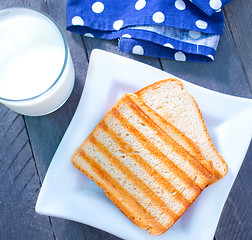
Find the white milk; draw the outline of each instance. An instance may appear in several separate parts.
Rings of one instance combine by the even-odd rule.
[[[74,83],[74,71],[72,62],[68,48],[60,32],[54,23],[42,14],[29,9],[19,8],[10,8],[0,12],[0,101],[13,110],[26,115],[31,115],[35,116],[49,113],[61,106],[68,98],[72,90]]]

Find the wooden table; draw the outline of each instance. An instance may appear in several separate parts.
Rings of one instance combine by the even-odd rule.
[[[15,239],[47,239],[72,240],[84,239],[93,240],[118,239],[118,238],[100,230],[79,223],[52,217],[42,216],[35,213],[34,209],[40,188],[51,160],[62,137],[68,126],[75,111],[84,86],[89,59],[92,49],[97,48],[138,60],[168,72],[198,85],[220,92],[252,99],[252,11],[251,0],[234,0],[224,8],[225,22],[224,31],[217,50],[215,63],[198,63],[180,62],[121,53],[116,48],[117,41],[110,41],[86,38],[65,31],[74,63],[76,75],[76,83],[70,98],[58,111],[43,117],[30,117],[19,115],[0,104],[0,178],[1,182],[0,189],[0,239],[8,240]],[[251,144],[243,164],[227,200],[215,234],[215,239],[220,240],[224,239],[229,240],[248,240],[252,238],[252,145]],[[65,29],[65,0],[0,0],[0,9],[11,7],[23,6],[38,10],[44,11],[57,21],[63,30]]]

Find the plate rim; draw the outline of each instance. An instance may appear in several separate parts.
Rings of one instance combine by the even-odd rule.
[[[89,69],[87,73],[85,85],[82,92],[81,97],[75,112],[71,121],[56,151],[48,169],[41,188],[40,191],[35,208],[35,211],[40,214],[47,215],[64,218],[75,221],[77,220],[69,217],[66,217],[56,213],[55,214],[47,212],[44,210],[40,200],[41,196],[44,194],[46,185],[43,184],[47,181],[48,176],[52,170],[53,162],[54,159],[57,154],[59,148],[60,148],[61,144],[69,133],[71,131],[68,129],[72,128],[73,123],[78,115],[79,109],[82,102],[82,99],[85,92],[86,82],[87,84],[89,73]],[[180,78],[173,76],[176,78],[182,81],[183,85],[189,87],[195,87],[201,89],[201,91],[205,91],[209,94],[212,95],[217,95],[222,98],[222,97],[234,100],[235,101],[239,101],[251,105],[251,110],[252,108],[252,99],[240,97],[214,91],[186,81]],[[94,61],[95,58],[101,54],[104,55],[108,54],[122,58],[126,58],[125,57],[99,49],[94,49],[91,54],[90,60],[89,64]],[[154,69],[160,71],[164,72],[163,71],[154,67],[138,61],[127,58],[126,57],[127,60],[139,63],[146,67],[147,66]],[[101,229],[101,228],[98,227],[88,223],[80,221],[82,223]],[[104,231],[109,232],[114,235],[122,237],[110,231],[105,230],[107,229],[102,229]],[[225,202],[228,196],[228,194],[224,201]],[[231,188],[233,184],[232,182],[231,186]]]

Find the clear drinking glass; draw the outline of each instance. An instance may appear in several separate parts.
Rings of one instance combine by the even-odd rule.
[[[43,13],[31,9],[23,8],[9,8],[0,11],[0,101],[9,108],[21,114],[32,116],[38,116],[50,113],[61,107],[71,94],[74,85],[75,77],[73,64],[65,37],[62,32],[53,19]]]

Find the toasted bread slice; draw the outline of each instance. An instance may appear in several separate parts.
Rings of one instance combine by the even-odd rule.
[[[129,97],[130,95],[131,100],[135,102],[138,106],[141,106],[142,111],[146,114],[166,133],[175,141],[180,145],[190,154],[196,159],[202,163],[212,174],[213,170],[212,161],[204,159],[204,158],[199,148],[194,142],[172,125],[172,124],[162,117],[155,111],[148,106],[135,94],[128,94]]]
[[[85,174],[96,182],[99,186],[103,188],[105,193],[111,200],[130,220],[143,229],[147,229],[150,234],[160,235],[173,225],[192,203],[205,187],[213,175],[197,159],[173,139],[178,138],[180,143],[185,141],[189,149],[194,149],[195,146],[182,138],[179,131],[170,124],[170,128],[166,131],[158,125],[160,120],[156,114],[152,114],[152,110],[143,104],[139,98],[134,94],[125,94],[118,102],[106,115],[72,156],[72,163]],[[197,155],[200,154],[196,148]]]
[[[211,160],[213,164],[213,168],[214,174],[213,178],[210,182],[209,185],[215,182],[224,177],[228,169],[227,164],[215,148],[213,143],[211,140],[209,135],[201,113],[197,104],[193,97],[185,90],[183,90],[183,85],[180,80],[174,79],[169,79],[161,81],[155,83],[142,89],[136,93],[143,101],[147,105],[182,132],[190,139],[196,143],[202,152],[203,156],[206,160]]]

